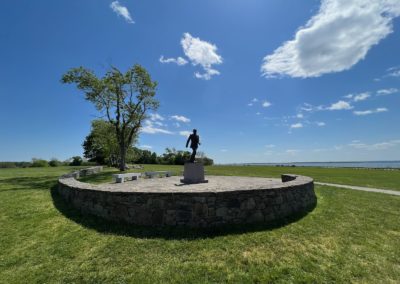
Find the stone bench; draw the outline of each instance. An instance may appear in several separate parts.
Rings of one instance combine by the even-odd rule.
[[[145,176],[149,178],[164,176],[166,177],[170,177],[172,176],[172,172],[168,171],[154,171],[150,172],[145,172]]]
[[[127,179],[131,178],[133,180],[137,180],[141,175],[141,173],[126,173],[122,174],[113,174],[112,176],[116,183],[123,183],[126,177]]]

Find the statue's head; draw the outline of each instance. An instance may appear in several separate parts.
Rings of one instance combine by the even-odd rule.
[[[196,134],[197,132],[197,130],[195,129],[193,129],[193,134]]]

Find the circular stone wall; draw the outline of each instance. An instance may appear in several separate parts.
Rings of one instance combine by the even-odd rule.
[[[298,213],[303,213],[314,207],[316,203],[313,180],[309,177],[290,175],[283,175],[282,180],[277,179],[242,177],[208,176],[209,183],[187,185],[180,183],[180,177],[145,179],[117,184],[94,185],[80,182],[72,177],[63,177],[59,179],[58,190],[63,199],[82,212],[102,217],[109,220],[126,222],[132,224],[154,226],[172,226],[211,227],[225,224],[266,223],[285,218]]]

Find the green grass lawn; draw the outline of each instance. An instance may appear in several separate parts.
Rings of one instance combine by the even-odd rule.
[[[252,226],[215,233],[168,229],[153,229],[113,224],[94,217],[86,217],[73,210],[58,197],[54,190],[58,176],[72,170],[66,167],[39,169],[0,169],[0,283],[160,283],[173,282],[188,283],[223,282],[246,283],[290,283],[294,282],[319,283],[348,282],[371,283],[400,283],[400,197],[376,193],[363,192],[319,186],[315,188],[318,199],[318,206],[306,216],[285,225],[273,227]],[[297,168],[253,167],[233,167],[217,166],[207,168],[208,174],[263,176],[277,176],[287,172],[311,176],[320,181],[398,189],[399,171]],[[92,183],[110,180],[111,169],[91,179]],[[147,166],[145,170],[166,168],[158,166]],[[172,167],[178,171],[182,167]]]

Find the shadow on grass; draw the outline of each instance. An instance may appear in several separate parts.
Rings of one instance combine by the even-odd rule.
[[[162,238],[168,240],[191,240],[208,238],[212,238],[220,236],[239,234],[262,231],[268,231],[276,229],[297,221],[301,219],[316,207],[316,204],[311,208],[305,212],[293,215],[289,218],[284,219],[268,224],[263,223],[257,224],[227,225],[211,228],[195,228],[173,227],[154,227],[142,226],[124,223],[120,223],[106,220],[102,218],[92,215],[83,214],[78,210],[69,205],[59,194],[57,190],[57,184],[51,188],[51,194],[54,205],[65,217],[89,229],[92,229],[100,233],[133,237],[138,238]]]
[[[114,171],[107,171],[105,172],[97,173],[93,175],[83,176],[85,177],[80,177],[78,180],[82,182],[90,183],[94,183],[94,184],[98,183],[107,182],[111,182],[112,180],[112,174],[118,173],[120,172]]]
[[[42,176],[40,177],[14,177],[0,180],[0,188],[7,188],[5,189],[0,189],[0,192],[10,191],[27,190],[47,190],[53,186],[57,183],[57,181],[54,176]]]

